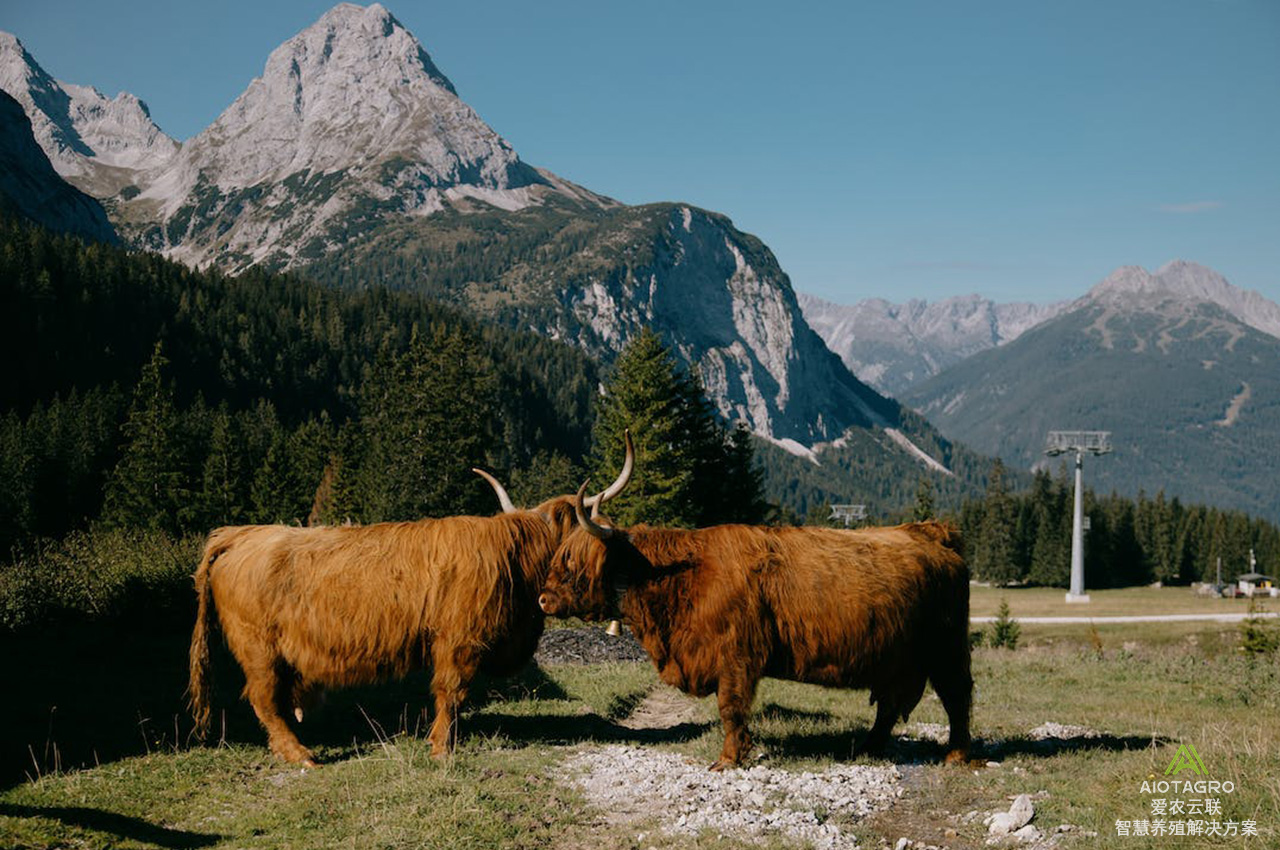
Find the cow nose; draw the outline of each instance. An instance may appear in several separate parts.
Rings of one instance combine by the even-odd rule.
[[[538,604],[545,614],[554,614],[554,604],[553,597],[547,593],[543,592],[538,599]]]

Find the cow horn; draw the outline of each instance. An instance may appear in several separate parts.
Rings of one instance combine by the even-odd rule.
[[[575,505],[575,514],[580,525],[592,535],[602,540],[607,540],[612,536],[614,529],[597,524],[587,515],[584,505],[584,494],[588,484],[585,480],[577,491]]]
[[[634,467],[634,449],[629,429],[625,429],[624,436],[626,450],[624,464],[618,477],[611,485],[599,494],[586,500],[586,505],[594,508],[616,497],[629,483]]]
[[[513,513],[517,511],[505,489],[492,475],[478,468],[473,468],[472,471],[487,481],[493,488],[498,498],[504,513]]]

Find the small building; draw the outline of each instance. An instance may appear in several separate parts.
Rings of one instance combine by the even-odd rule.
[[[1255,572],[1250,572],[1237,576],[1237,595],[1252,597],[1257,596],[1265,596],[1276,597],[1280,591],[1277,587],[1276,578]]]

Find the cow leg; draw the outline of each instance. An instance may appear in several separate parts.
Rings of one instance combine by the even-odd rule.
[[[877,706],[877,715],[872,727],[862,744],[856,749],[857,754],[882,754],[890,739],[893,727],[899,719],[905,720],[918,704],[923,694],[926,678],[923,672],[915,674],[900,671],[892,682],[872,689],[872,697]]]
[[[283,715],[292,709],[294,678],[281,662],[270,660],[252,666],[244,665],[246,680],[245,692],[255,713],[268,735],[268,741],[271,751],[286,761],[316,767],[312,753],[300,742]]]
[[[752,738],[748,726],[748,720],[759,676],[752,676],[742,671],[732,673],[722,674],[718,684],[718,705],[725,736],[722,752],[719,759],[709,767],[714,771],[720,771],[740,763],[752,746]]]
[[[892,729],[900,715],[899,705],[896,694],[892,692],[877,694],[877,714],[872,727],[865,738],[855,751],[856,755],[882,755],[889,741]]]
[[[457,714],[478,669],[480,660],[478,651],[465,647],[451,647],[437,644],[432,647],[432,686],[435,704],[435,715],[429,734],[432,758],[441,759],[449,756],[457,742]]]
[[[935,670],[930,676],[930,680],[948,715],[949,725],[948,753],[945,758],[945,763],[965,763],[971,743],[970,732],[970,717],[973,684],[967,654],[962,664],[958,658],[955,665]]]

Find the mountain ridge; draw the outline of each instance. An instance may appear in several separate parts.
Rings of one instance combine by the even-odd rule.
[[[806,324],[787,277],[762,242],[737,230],[726,217],[681,204],[628,207],[528,164],[464,102],[415,37],[383,7],[343,3],[272,51],[262,72],[213,123],[155,166],[117,170],[133,180],[104,201],[125,241],[198,267],[214,266],[233,274],[249,269],[296,270],[339,285],[415,290],[510,324],[565,338],[608,360],[647,322],[683,360],[701,370],[717,409],[727,419],[741,418],[758,435],[799,450],[837,440],[850,428],[894,428],[905,412],[851,375]],[[910,449],[885,441],[913,465],[925,467]]]
[[[986,350],[913,387],[901,397],[953,439],[1024,469],[1043,466],[1043,440],[1049,429],[1111,430],[1115,453],[1091,466],[1091,486],[1100,491],[1115,489],[1127,495],[1161,490],[1186,500],[1242,509],[1274,520],[1280,517],[1280,462],[1273,450],[1280,440],[1280,339],[1246,322],[1232,310],[1245,310],[1258,304],[1209,268],[1177,261],[1152,274],[1136,267],[1119,268],[1063,313],[1032,328],[1004,346]],[[1270,310],[1249,316],[1260,323]]]

